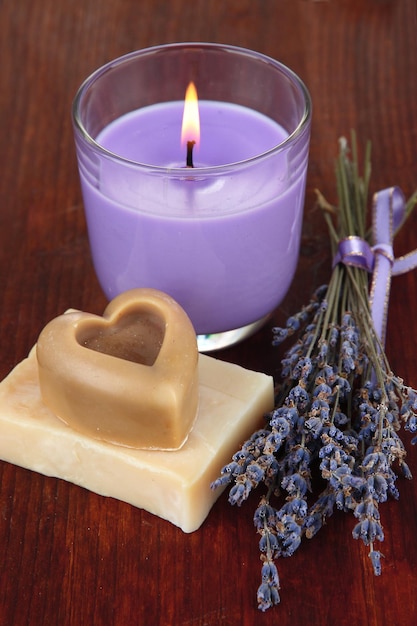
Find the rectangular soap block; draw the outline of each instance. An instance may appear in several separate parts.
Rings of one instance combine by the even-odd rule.
[[[271,377],[204,355],[199,355],[199,376],[200,398],[197,420],[184,447],[175,451],[137,450],[103,442],[78,433],[63,423],[43,404],[40,393],[35,348],[26,359],[19,363],[0,384],[0,459],[43,474],[60,478],[86,488],[103,496],[110,496],[129,503],[170,521],[187,533],[195,531],[204,521],[221,490],[210,490],[210,483],[218,477],[221,467],[229,462],[231,456],[262,422],[262,415],[273,408],[273,382]]]

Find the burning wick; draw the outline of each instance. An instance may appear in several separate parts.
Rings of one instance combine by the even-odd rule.
[[[187,148],[186,163],[186,167],[192,168],[194,167],[193,162],[193,149],[196,142],[193,140],[189,141],[187,141]]]
[[[192,81],[187,88],[185,96],[183,116],[181,132],[181,143],[182,147],[186,147],[186,168],[194,168],[193,155],[194,146],[199,144],[200,134],[200,126],[198,100],[197,92],[194,84]]]

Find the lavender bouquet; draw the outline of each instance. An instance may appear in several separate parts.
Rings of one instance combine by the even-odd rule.
[[[353,134],[351,154],[347,141],[341,138],[336,170],[339,204],[332,207],[319,192],[318,201],[328,225],[335,262],[328,285],[318,288],[307,305],[288,319],[284,328],[273,328],[273,343],[277,345],[291,337],[293,342],[282,361],[282,381],[276,389],[275,409],[266,416],[265,426],[253,434],[234,455],[212,487],[230,484],[229,503],[240,506],[254,489],[264,486],[254,517],[254,525],[260,536],[261,582],[257,592],[258,607],[263,611],[280,602],[277,557],[290,556],[296,551],[304,537],[312,538],[322,527],[335,508],[353,514],[353,538],[361,540],[369,549],[370,562],[376,575],[381,574],[381,554],[377,545],[385,539],[380,516],[380,504],[390,497],[399,498],[396,482],[398,472],[411,479],[411,473],[405,461],[406,452],[399,434],[401,428],[417,433],[417,393],[392,372],[384,350],[386,308],[391,275],[407,271],[417,265],[417,252],[394,261],[392,251],[392,239],[416,204],[416,193],[406,204],[399,189],[385,190],[374,202],[373,227],[368,229],[368,190],[370,174],[370,151],[367,147],[363,175],[359,176],[356,141]],[[324,480],[324,489],[317,495],[312,488],[312,472],[318,470]]]

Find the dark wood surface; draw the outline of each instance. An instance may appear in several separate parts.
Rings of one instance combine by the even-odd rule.
[[[79,84],[93,69],[122,54],[154,44],[191,40],[221,42],[252,48],[285,62],[303,78],[312,93],[314,112],[303,240],[298,271],[290,292],[271,323],[250,340],[217,356],[277,376],[281,351],[271,347],[271,325],[298,309],[313,289],[328,278],[330,266],[328,242],[320,213],[314,210],[314,189],[318,187],[331,200],[335,200],[334,164],[338,137],[355,128],[360,138],[373,140],[372,190],[397,184],[408,197],[417,186],[417,29],[415,0],[84,0],[0,0],[0,180],[1,196],[0,219],[0,374],[3,378],[28,352],[46,322],[70,306],[101,314],[106,302],[93,272],[86,232],[70,120],[71,101]],[[316,538],[303,544],[293,557],[279,561],[282,604],[262,615],[256,608],[256,591],[259,581],[258,539],[251,522],[257,497],[238,510],[230,506],[224,493],[199,531],[189,535],[145,512],[66,483],[0,462],[0,625],[89,626],[139,624],[198,626],[270,624],[299,625],[412,626],[417,620],[417,452],[404,435],[414,481],[399,480],[400,500],[381,505],[385,533],[383,575],[375,579],[370,569],[366,549],[351,537],[353,520],[345,514],[334,515]],[[417,387],[417,279],[416,272],[394,279],[389,316],[387,351],[394,371]],[[399,239],[397,253],[417,247],[417,215]]]

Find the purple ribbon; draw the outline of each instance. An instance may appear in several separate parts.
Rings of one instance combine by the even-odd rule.
[[[405,273],[417,267],[417,250],[399,258],[395,259],[393,249],[393,243],[394,233],[404,218],[406,205],[404,195],[398,187],[391,187],[374,194],[372,212],[372,226],[373,246],[359,236],[350,236],[340,241],[334,260],[334,265],[340,262],[363,269],[372,274],[369,298],[370,308],[375,330],[383,345],[385,342],[385,337],[391,280],[391,276]]]

